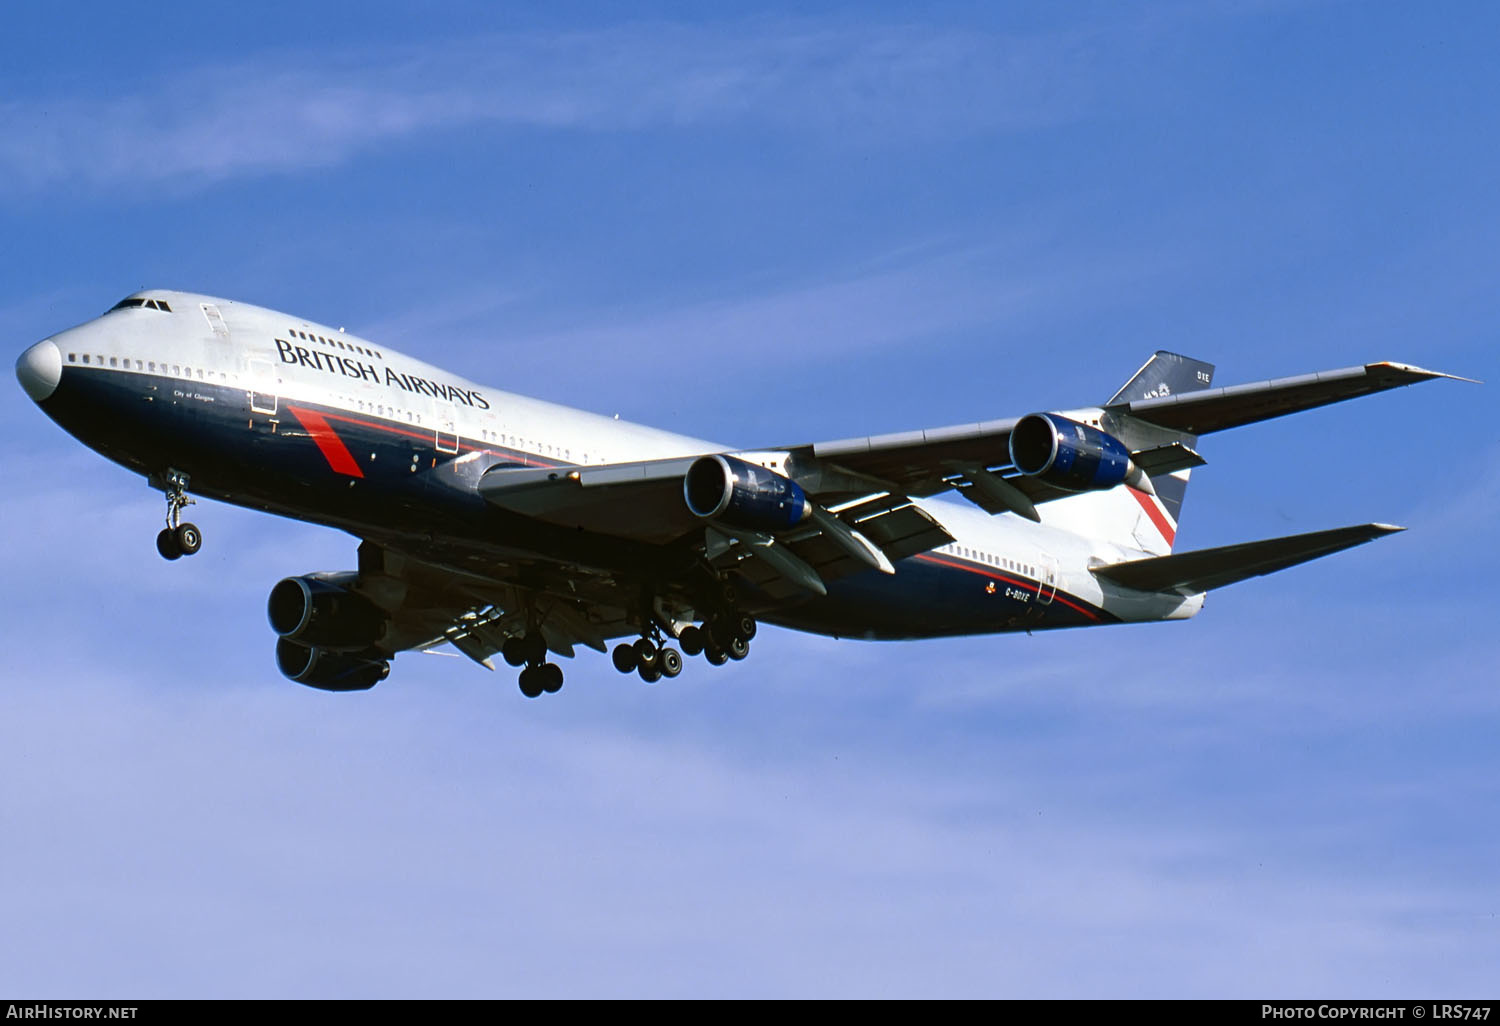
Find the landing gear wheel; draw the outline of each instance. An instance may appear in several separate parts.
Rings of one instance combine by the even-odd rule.
[[[635,671],[639,663],[636,651],[633,645],[621,643],[614,648],[612,655],[612,661],[615,668],[622,674],[627,674]]]
[[[743,637],[735,636],[725,650],[729,658],[737,661],[745,659],[749,653],[749,642]]]
[[[537,668],[543,691],[550,694],[556,693],[563,686],[564,676],[561,666],[551,663],[545,663]]]
[[[524,639],[520,637],[511,637],[506,639],[502,646],[501,653],[507,664],[516,667],[522,666],[528,662],[526,647]]]
[[[664,647],[657,652],[656,666],[663,678],[674,678],[680,674],[683,666],[681,654],[671,647]]]
[[[534,664],[543,664],[547,655],[547,645],[539,630],[528,633],[522,640],[524,648],[522,649],[526,658],[526,662]]]
[[[153,475],[148,479],[152,486],[163,490],[167,505],[166,527],[157,537],[158,552],[167,560],[176,560],[182,556],[196,554],[202,546],[202,534],[194,524],[181,522],[181,511],[195,502],[187,493],[188,477],[185,473],[169,468],[163,475]]]
[[[700,654],[704,647],[704,633],[700,628],[691,625],[684,628],[679,632],[678,639],[684,654],[691,657]]]
[[[747,641],[753,639],[757,632],[757,624],[753,617],[743,614],[736,614],[729,619],[734,626],[735,632]]]
[[[170,561],[178,559],[184,554],[174,531],[169,528],[165,528],[157,535],[156,546],[159,553],[163,558]]]
[[[656,666],[654,662],[641,663],[637,671],[642,680],[649,684],[653,684],[660,680],[662,675],[661,670]]]
[[[202,548],[202,535],[198,528],[193,523],[181,523],[173,532],[176,543],[182,555],[194,555]]]
[[[705,658],[711,665],[718,666],[722,665],[727,662],[729,657],[724,650],[718,647],[717,644],[711,644],[705,647],[703,654]]]
[[[543,679],[540,673],[540,667],[532,666],[522,670],[519,679],[519,686],[522,694],[529,698],[538,698],[545,689]]]
[[[735,635],[735,625],[733,620],[725,617],[717,617],[708,623],[708,632],[716,645],[722,649],[727,649]]]
[[[634,643],[634,648],[639,665],[648,663],[654,659],[656,652],[656,648],[652,641],[643,637]]]

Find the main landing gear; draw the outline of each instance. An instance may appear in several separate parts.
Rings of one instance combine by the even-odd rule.
[[[621,643],[612,652],[612,663],[621,674],[637,673],[647,684],[678,676],[683,666],[682,655],[695,656],[701,654],[712,665],[719,666],[731,660],[742,660],[749,655],[749,642],[755,635],[757,628],[754,618],[738,612],[725,612],[710,618],[703,626],[689,625],[678,632],[677,639],[683,653],[663,643],[661,630],[653,625],[649,633],[633,643]]]
[[[164,490],[168,507],[166,526],[157,536],[156,545],[159,555],[168,560],[175,560],[185,555],[195,555],[202,547],[202,534],[195,524],[181,521],[181,511],[196,501],[187,495],[188,476],[176,470],[168,472],[164,480],[157,482]]]
[[[554,663],[546,662],[547,646],[538,630],[525,635],[508,638],[501,649],[502,658],[511,666],[524,666],[519,676],[519,688],[527,698],[535,698],[544,693],[556,693],[562,687],[564,676],[561,667]]]

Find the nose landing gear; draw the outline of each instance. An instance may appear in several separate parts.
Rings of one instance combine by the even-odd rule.
[[[153,479],[152,483],[164,490],[168,509],[165,527],[157,536],[156,545],[159,555],[168,560],[175,560],[185,555],[195,555],[202,547],[202,534],[195,524],[181,521],[181,512],[187,506],[196,503],[187,493],[188,476],[180,471],[169,470],[163,479]]]

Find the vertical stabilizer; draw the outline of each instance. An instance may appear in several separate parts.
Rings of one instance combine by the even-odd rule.
[[[1110,405],[1164,397],[1211,388],[1215,367],[1210,364],[1165,351],[1157,351],[1105,405]]]

